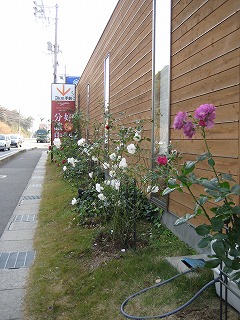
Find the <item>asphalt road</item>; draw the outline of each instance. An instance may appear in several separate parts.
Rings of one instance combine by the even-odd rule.
[[[47,148],[42,145],[43,148],[38,147],[38,148],[26,150],[25,152],[20,152],[5,163],[0,161],[0,236],[1,236],[16,207],[17,206],[23,192],[26,187],[31,176],[38,162],[43,151],[47,152]]]

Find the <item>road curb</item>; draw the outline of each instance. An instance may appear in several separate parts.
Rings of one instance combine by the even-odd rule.
[[[18,150],[20,151],[13,154],[9,155],[2,159],[0,159],[0,165],[4,164],[11,160],[13,158],[22,153],[27,151],[28,150],[32,150],[37,148],[35,147],[30,149],[26,149]]]

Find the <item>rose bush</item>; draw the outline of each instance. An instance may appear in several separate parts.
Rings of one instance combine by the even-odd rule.
[[[199,131],[206,146],[206,152],[198,156],[195,161],[187,161],[180,166],[175,177],[168,179],[168,187],[162,192],[164,196],[176,190],[182,193],[184,188],[186,188],[195,201],[195,206],[192,214],[187,214],[176,221],[176,226],[183,223],[202,214],[208,222],[196,227],[196,232],[203,237],[199,243],[199,247],[204,248],[211,245],[214,252],[210,260],[205,263],[206,267],[214,268],[219,265],[223,266],[223,271],[231,275],[231,279],[235,280],[240,287],[240,207],[238,203],[240,192],[240,185],[236,183],[231,174],[217,172],[213,156],[209,148],[205,130],[214,127],[214,120],[216,116],[216,107],[211,104],[203,104],[196,109],[193,117],[189,114],[185,112],[180,112],[176,115],[173,126],[178,130],[183,130],[185,136],[191,139]],[[212,174],[212,178],[203,177],[199,177],[194,172],[198,165],[202,161],[206,162]],[[193,189],[194,184],[202,188],[201,194],[196,194]],[[205,209],[207,204],[211,206],[210,210]]]
[[[147,177],[146,173],[150,171],[149,166],[144,159],[144,150],[141,146],[143,142],[148,143],[150,139],[144,138],[143,121],[138,121],[131,127],[126,127],[108,116],[108,124],[88,124],[91,129],[91,136],[88,140],[84,138],[79,134],[66,134],[52,149],[56,163],[62,167],[64,178],[78,187],[81,192],[79,197],[74,197],[71,202],[75,209],[78,215],[77,220],[78,224],[94,225],[99,224],[108,224],[111,231],[111,236],[114,241],[121,242],[123,246],[127,247],[132,245],[134,236],[136,232],[136,221],[147,216],[151,215],[151,211],[155,216],[159,210],[147,200],[147,194],[158,191],[158,187],[154,186],[148,187],[151,183]]]

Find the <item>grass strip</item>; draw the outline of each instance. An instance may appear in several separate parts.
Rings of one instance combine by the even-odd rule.
[[[46,167],[46,175],[41,202],[37,228],[34,241],[34,247],[37,252],[37,256],[33,266],[31,267],[25,300],[25,320],[51,320],[55,319],[62,320],[116,320],[125,318],[120,312],[120,304],[130,295],[144,288],[155,284],[156,279],[166,280],[177,273],[165,260],[165,256],[174,256],[194,254],[193,250],[188,247],[169,231],[164,228],[155,228],[149,223],[141,224],[140,236],[146,238],[148,244],[135,251],[117,252],[112,255],[104,251],[96,253],[94,246],[98,229],[90,229],[78,226],[74,222],[75,213],[70,203],[72,198],[76,196],[77,190],[63,180],[59,168],[49,160]],[[137,298],[127,306],[127,311],[140,316],[158,314],[170,311],[186,301],[207,282],[212,278],[211,272],[204,270],[199,276],[191,278],[184,276],[175,282],[149,292]],[[214,290],[209,289],[197,300],[197,305],[209,306],[216,301]],[[191,315],[191,320],[196,319]],[[171,319],[175,319],[174,315]]]

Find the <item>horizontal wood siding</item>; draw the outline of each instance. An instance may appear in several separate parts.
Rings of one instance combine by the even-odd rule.
[[[233,0],[194,0],[190,1],[184,0],[172,0],[172,30],[171,81],[171,107],[170,134],[171,140],[178,150],[182,152],[185,160],[194,160],[198,154],[204,152],[205,147],[201,137],[197,135],[193,140],[189,140],[183,136],[182,132],[172,129],[174,118],[179,111],[191,112],[203,103],[212,103],[217,107],[215,126],[207,132],[210,149],[215,159],[218,172],[230,172],[238,183],[240,173],[239,150],[240,146],[239,137],[239,79],[240,75],[239,68],[239,45],[240,33],[239,29],[240,17],[240,2]],[[193,203],[189,194],[186,192],[182,194],[170,194],[169,203],[169,211],[181,216],[192,211]],[[207,177],[211,174],[207,170],[207,165],[199,164],[198,175]],[[198,219],[194,224],[198,225],[203,220]]]
[[[110,55],[110,112],[114,118],[121,118],[125,125],[130,125],[134,123],[136,119],[151,119],[152,53],[152,0],[121,0],[118,3],[111,17],[88,62],[77,86],[77,95],[80,95],[80,110],[87,114],[86,88],[88,83],[90,86],[90,98],[89,113],[91,121],[97,120],[103,122],[104,77],[104,60],[109,53]],[[145,132],[150,137],[151,131],[148,125]]]

